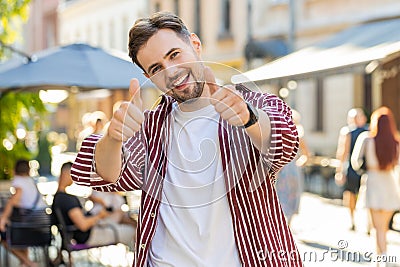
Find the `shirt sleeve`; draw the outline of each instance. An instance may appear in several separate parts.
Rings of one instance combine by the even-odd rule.
[[[11,186],[15,188],[23,188],[24,182],[23,178],[18,176],[17,176],[15,177],[14,177],[11,183]]]
[[[142,173],[144,161],[144,147],[142,139],[142,131],[140,131],[123,144],[121,155],[122,163],[120,175],[115,183],[108,182],[102,179],[96,172],[94,156],[97,143],[102,136],[100,135],[92,135],[86,138],[83,142],[79,152],[71,168],[71,174],[73,181],[77,184],[85,186],[89,186],[98,191],[104,191],[108,192],[113,191],[128,191],[140,189],[142,182]]]
[[[299,149],[299,138],[297,128],[292,119],[292,111],[285,102],[276,96],[271,94],[261,94],[253,92],[252,94],[256,95],[251,102],[255,106],[267,114],[270,120],[271,128],[270,145],[266,153],[261,154],[262,160],[269,166],[272,173],[276,173],[285,165],[294,159]]]

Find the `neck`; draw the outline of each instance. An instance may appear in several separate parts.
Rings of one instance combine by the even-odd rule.
[[[57,190],[59,192],[65,192],[65,186],[59,186]]]
[[[179,108],[184,112],[190,112],[198,110],[210,105],[210,95],[211,97],[209,85],[205,84],[202,93],[200,97],[196,98],[180,103],[179,104]]]
[[[209,105],[210,103],[209,99],[207,98],[202,97],[188,101],[183,102],[185,103],[179,103],[179,108],[184,112],[192,112],[203,108]]]
[[[57,191],[61,192],[65,192],[66,187],[70,185],[64,183],[61,181],[59,181],[59,183]]]

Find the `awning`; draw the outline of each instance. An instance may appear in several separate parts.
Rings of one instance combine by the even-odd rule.
[[[32,60],[27,62],[20,61],[18,65],[13,61],[3,67],[0,66],[0,92],[20,90],[55,89],[69,89],[76,86],[80,90],[113,89],[128,89],[131,78],[137,78],[142,88],[155,87],[150,80],[145,77],[142,70],[135,64],[101,48],[95,47],[82,43],[76,43],[63,46],[52,47],[38,52],[34,58],[32,55]]]
[[[299,50],[262,66],[239,75],[232,76],[232,83],[241,83],[249,81],[269,81],[279,79],[302,79],[311,77],[322,73],[326,74],[333,73],[364,71],[365,67],[373,61],[382,59],[391,54],[400,50],[400,19],[394,19],[390,20],[373,22],[355,26],[338,33],[322,42]]]
[[[287,55],[288,53],[288,48],[285,42],[281,39],[271,39],[267,40],[251,40],[246,44],[245,49],[245,56],[248,61],[254,58],[275,58]]]

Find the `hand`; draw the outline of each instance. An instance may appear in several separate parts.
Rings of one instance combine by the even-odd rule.
[[[102,219],[109,216],[110,215],[110,211],[109,213],[106,209],[102,209],[98,214],[99,218]]]
[[[205,71],[205,80],[210,89],[211,99],[211,104],[214,105],[215,109],[220,115],[223,119],[227,121],[230,125],[237,126],[243,126],[249,121],[250,117],[250,113],[247,107],[247,105],[242,96],[232,85],[222,86],[218,86],[215,81],[215,78],[210,68],[206,66]]]
[[[344,176],[342,172],[336,172],[334,177],[335,179],[335,181],[336,185],[341,186],[343,186],[345,184],[346,180],[345,174]]]
[[[305,155],[301,155],[296,161],[296,165],[300,167],[301,167],[305,166],[308,160],[308,157]]]
[[[1,232],[5,232],[6,231],[7,219],[3,218],[0,218],[0,230]]]
[[[120,106],[114,113],[109,125],[107,132],[110,137],[117,141],[125,141],[132,137],[135,133],[139,131],[144,120],[144,116],[142,106],[142,100],[140,95],[140,91],[139,80],[133,78],[130,83],[129,92],[131,97],[130,101],[123,102]]]

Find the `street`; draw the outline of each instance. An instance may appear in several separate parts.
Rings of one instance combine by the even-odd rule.
[[[388,236],[388,250],[387,257],[383,258],[378,258],[375,252],[375,248],[374,229],[369,236],[367,233],[367,214],[366,210],[357,210],[355,215],[357,229],[353,231],[350,230],[350,221],[347,209],[341,205],[340,200],[335,200],[323,198],[317,195],[308,193],[303,193],[301,201],[299,214],[294,216],[291,223],[291,228],[297,242],[299,251],[304,263],[305,267],[311,267],[316,266],[321,267],[338,266],[342,267],[361,266],[400,266],[400,232],[389,231]],[[92,250],[89,255],[87,252],[75,252],[73,255],[76,263],[76,267],[93,266],[112,266],[127,267],[131,266],[133,255],[132,251],[125,255],[125,250],[124,246],[111,246],[100,250],[96,249]],[[13,256],[10,256],[10,267],[19,266]],[[383,265],[377,265],[378,260],[389,264]],[[34,251],[32,248],[32,254],[35,255]],[[36,254],[41,254],[38,250]]]
[[[367,233],[367,224],[368,218],[366,209],[357,210],[355,216],[356,228],[355,232],[350,230],[351,225],[348,210],[340,204],[340,200],[325,199],[315,195],[304,192],[301,201],[299,214],[294,217],[291,224],[292,231],[297,241],[298,249],[306,267],[315,266],[342,266],[346,267],[355,266],[400,266],[400,233],[390,230],[387,236],[388,244],[387,256],[380,258],[376,255],[375,245],[374,230],[371,230],[370,236]],[[379,261],[389,263],[386,265],[376,265]]]

